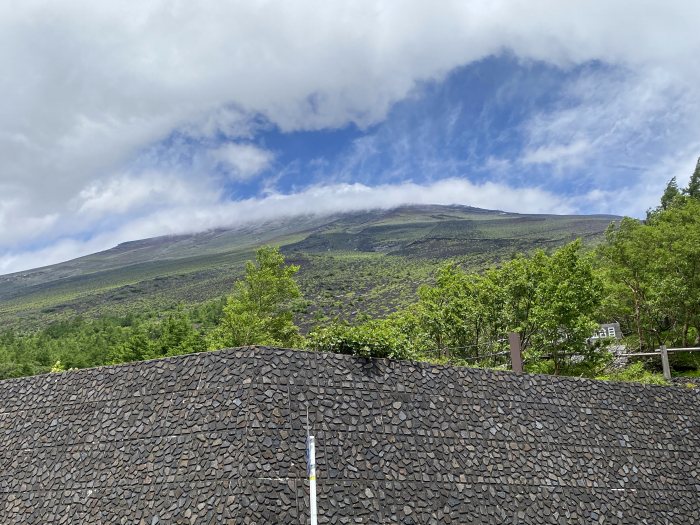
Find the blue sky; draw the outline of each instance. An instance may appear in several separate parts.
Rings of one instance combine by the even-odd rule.
[[[445,179],[464,178],[476,184],[500,182],[512,188],[544,188],[568,204],[558,209],[556,198],[551,204],[551,211],[642,215],[658,196],[652,192],[649,199],[637,203],[619,202],[613,197],[601,198],[599,191],[614,195],[639,181],[644,171],[685,137],[669,128],[681,115],[684,108],[636,106],[635,100],[608,99],[610,92],[627,89],[632,72],[596,60],[563,67],[536,60],[522,60],[506,51],[457,68],[439,79],[417,83],[406,97],[393,104],[381,121],[364,127],[353,123],[319,130],[284,131],[258,114],[252,133],[243,139],[222,133],[196,141],[178,132],[149,148],[145,155],[137,160],[140,168],[196,170],[203,153],[233,145],[242,145],[267,153],[267,161],[248,178],[236,177],[236,167],[224,162],[202,168],[219,176],[226,199],[248,199],[274,192],[293,194],[310,186],[347,183],[371,186],[411,182],[422,185]],[[666,178],[655,181],[655,191],[672,176],[686,177],[694,158],[689,157],[687,172],[668,172]],[[536,209],[512,207],[508,211],[549,211],[547,202]],[[640,120],[638,124],[623,121],[631,117]],[[625,116],[624,111],[636,111],[639,115]]]
[[[292,192],[308,184],[318,184],[330,181],[367,184],[398,183],[407,180],[424,183],[450,177],[468,177],[476,183],[499,179],[520,186],[545,183],[561,195],[573,195],[586,189],[587,182],[572,185],[572,178],[589,179],[590,170],[570,168],[567,177],[551,178],[551,169],[533,164],[521,165],[515,173],[504,173],[505,163],[514,164],[527,152],[530,138],[528,126],[538,115],[577,103],[567,92],[569,86],[587,76],[611,74],[608,67],[595,62],[564,69],[533,61],[523,62],[508,54],[499,54],[456,69],[440,80],[419,83],[407,98],[396,103],[381,122],[365,128],[349,125],[336,129],[285,133],[271,125],[261,129],[249,143],[274,153],[275,161],[249,184],[228,184],[231,194],[240,197],[252,196],[264,190],[271,176],[278,191]],[[614,187],[624,186],[624,179],[634,167],[607,165]],[[581,212],[599,211],[595,205],[588,204],[580,208]],[[227,137],[219,136],[216,142],[227,143]],[[174,149],[181,153],[182,148],[176,145]]]
[[[237,5],[205,1],[190,5],[155,0],[114,4],[85,2],[23,3],[21,8],[0,7],[0,60],[5,70],[0,85],[0,274],[70,259],[134,239],[241,225],[251,221],[387,207],[413,203],[461,204],[528,213],[607,213],[643,216],[673,175],[685,182],[700,152],[700,72],[695,64],[700,42],[694,22],[700,10],[687,2],[617,1],[560,2],[553,0],[444,1],[439,9],[421,1],[294,2],[253,1]]]

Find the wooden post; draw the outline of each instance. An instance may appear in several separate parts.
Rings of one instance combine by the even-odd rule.
[[[509,339],[510,353],[512,366],[512,370],[517,373],[523,373],[522,353],[521,355],[520,334],[512,332],[509,335]]]
[[[667,348],[665,345],[661,345],[660,349],[661,353],[663,373],[665,379],[669,381],[671,380],[671,373],[670,368]]]

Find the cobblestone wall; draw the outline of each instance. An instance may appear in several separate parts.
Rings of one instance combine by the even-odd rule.
[[[407,362],[369,361],[342,356],[257,348],[247,348],[0,382],[0,524],[298,524],[307,522],[304,446],[307,403],[317,442],[319,523],[446,524],[700,524],[700,389],[632,385],[432,366]]]

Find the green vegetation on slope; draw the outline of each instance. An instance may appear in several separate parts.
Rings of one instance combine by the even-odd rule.
[[[293,312],[294,302],[301,299],[301,292],[294,278],[300,267],[292,265],[285,265],[285,259],[278,249],[263,246],[257,251],[255,263],[249,261],[246,266],[245,278],[238,282],[223,308],[221,319],[213,331],[209,334],[208,343],[211,349],[244,346],[254,344],[291,347],[303,344],[303,339],[293,321]]]
[[[57,322],[42,330],[31,334],[22,334],[9,329],[0,334],[0,378],[9,378],[74,368],[83,368],[123,362],[156,358],[200,351],[205,349],[202,329],[196,327],[190,314],[180,311],[161,318],[153,318],[146,315],[139,317],[130,316],[118,318],[110,317],[91,319],[76,318],[69,322]]]
[[[469,272],[453,264],[443,265],[437,272],[434,285],[419,288],[419,300],[384,319],[374,319],[355,325],[335,323],[315,329],[308,337],[309,347],[319,350],[373,356],[396,357],[470,364],[491,364],[507,361],[506,355],[494,360],[494,355],[507,354],[507,333],[520,332],[521,345],[532,369],[542,372],[595,374],[604,360],[604,354],[585,342],[597,325],[596,316],[601,300],[601,283],[594,274],[590,256],[581,254],[581,243],[577,240],[549,255],[540,250],[529,257],[519,256],[495,268],[482,273]]]
[[[262,247],[243,270],[224,272],[226,257],[243,258],[251,246],[234,251],[140,263],[122,268],[90,271],[39,284],[35,275],[31,298],[41,297],[47,306],[60,290],[81,304],[101,296],[112,316],[74,317],[32,331],[10,328],[0,334],[0,378],[159,357],[232,345],[257,344],[296,346],[360,355],[418,359],[476,366],[505,366],[506,333],[519,332],[528,371],[580,375],[606,379],[657,382],[659,377],[639,362],[622,371],[606,371],[611,356],[602,345],[587,345],[586,339],[598,322],[619,320],[627,337],[625,343],[644,350],[660,345],[700,344],[700,197],[670,184],[659,207],[643,222],[627,219],[611,225],[597,243],[570,242],[573,223],[594,241],[600,228],[580,218],[534,218],[461,208],[400,210],[340,218],[302,236],[287,229],[286,260],[279,249]],[[117,293],[148,285],[154,293],[141,303],[127,295],[117,302],[126,306],[120,311],[100,294]],[[123,278],[171,265],[172,274],[121,286],[111,272],[118,271]],[[698,358],[674,355],[674,369],[697,375]],[[6,312],[32,303],[20,294],[3,304]],[[188,278],[196,291],[183,306],[176,306]],[[230,289],[236,275],[241,275],[227,301],[219,295],[223,284]],[[562,246],[551,252],[532,248]],[[490,248],[486,251],[476,242],[483,240]],[[100,281],[99,294],[91,286]],[[72,288],[72,278],[83,285]],[[209,287],[219,293],[201,293]],[[204,284],[193,277],[205,275]]]
[[[166,237],[126,243],[110,250],[54,266],[0,277],[0,324],[34,332],[52,321],[69,321],[77,315],[87,317],[140,315],[152,309],[167,311],[182,303],[189,307],[220,298],[243,273],[245,262],[253,257],[255,249],[264,244],[280,246],[289,260],[300,266],[299,283],[311,308],[299,321],[305,330],[323,317],[353,320],[363,312],[369,316],[385,315],[414,300],[418,286],[429,281],[437,267],[448,257],[473,270],[481,270],[516,253],[560,246],[579,237],[590,243],[598,242],[613,217],[599,216],[582,217],[574,216],[525,215],[483,210],[460,206],[409,206],[391,210],[352,213],[328,217],[298,217],[231,230],[220,230],[193,235]]]

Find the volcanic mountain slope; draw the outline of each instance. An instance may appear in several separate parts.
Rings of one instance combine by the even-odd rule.
[[[52,266],[0,276],[0,322],[6,325],[20,325],[28,327],[77,314],[93,315],[118,314],[155,306],[164,307],[178,303],[200,303],[226,294],[234,280],[241,275],[244,261],[251,258],[256,248],[265,244],[280,245],[289,262],[301,265],[299,280],[310,306],[307,316],[327,316],[354,317],[359,311],[374,315],[383,314],[413,299],[418,284],[429,280],[436,266],[450,258],[470,268],[480,269],[519,252],[527,252],[537,248],[549,249],[578,238],[589,244],[597,242],[607,226],[619,218],[612,216],[572,216],[518,214],[459,206],[405,206],[393,209],[357,212],[322,217],[310,215],[185,235],[160,237],[124,243],[108,250]]]

